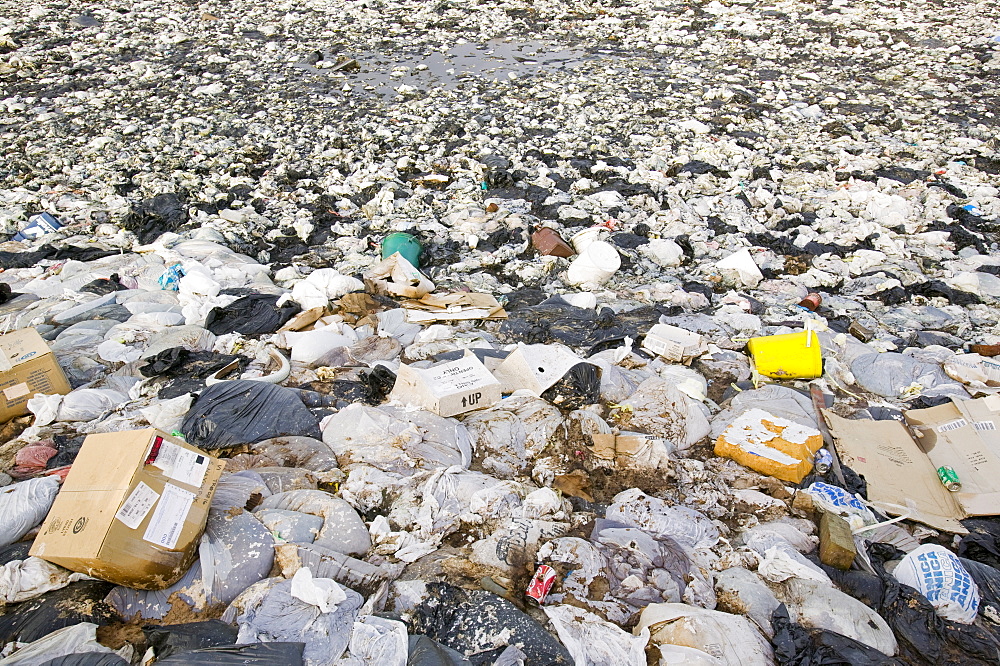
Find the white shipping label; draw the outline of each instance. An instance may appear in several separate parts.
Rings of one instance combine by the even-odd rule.
[[[992,421],[985,421],[973,422],[973,428],[978,431],[994,431],[997,429],[995,423]]]
[[[124,524],[131,529],[136,529],[159,498],[159,494],[143,482],[140,482],[119,509],[115,517]]]
[[[196,495],[192,492],[170,484],[165,484],[162,498],[152,516],[143,538],[147,542],[170,549],[174,548],[181,532]]]
[[[186,449],[170,442],[163,441],[156,459],[152,464],[163,471],[165,475],[176,481],[197,487],[201,486],[203,480],[209,464],[208,457],[200,453]]]
[[[967,425],[967,421],[964,419],[957,419],[950,422],[945,423],[940,425],[937,429],[939,433],[942,433],[958,429]]]
[[[21,383],[4,389],[3,394],[8,401],[12,401],[29,394],[29,387],[27,383]]]

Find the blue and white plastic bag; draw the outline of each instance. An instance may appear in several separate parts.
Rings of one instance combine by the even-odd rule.
[[[971,624],[977,616],[980,600],[978,586],[956,555],[939,545],[926,544],[910,552],[900,563],[892,573],[900,583],[916,588],[925,596],[935,608],[938,616],[965,624]]]

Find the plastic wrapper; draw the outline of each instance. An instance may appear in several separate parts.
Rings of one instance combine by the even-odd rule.
[[[87,578],[84,574],[74,573],[36,557],[28,557],[22,560],[15,560],[0,566],[0,601],[10,604],[28,600],[50,591],[62,588],[70,583]]]
[[[389,407],[377,408],[359,404],[354,404],[340,411],[324,423],[323,440],[332,450],[342,467],[349,468],[352,464],[365,463],[383,470],[409,476],[422,469],[431,469],[456,465],[467,466],[471,460],[470,437],[464,426],[425,411],[408,412]]]
[[[13,666],[37,666],[58,658],[64,658],[81,653],[97,653],[104,657],[111,657],[115,656],[110,649],[97,642],[96,637],[97,624],[83,622],[58,629],[34,641],[2,661]]]
[[[645,648],[649,638],[648,630],[644,630],[635,636],[589,612],[572,606],[544,606],[545,614],[553,624],[561,641],[570,652],[576,666],[646,666]]]
[[[701,650],[718,659],[724,664],[739,664],[747,666],[770,666],[774,663],[771,645],[745,617],[674,603],[649,605],[642,612],[633,633],[648,631],[650,644],[662,644],[677,645]]]

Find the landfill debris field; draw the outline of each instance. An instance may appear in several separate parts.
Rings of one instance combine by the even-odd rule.
[[[1000,25],[1000,3],[983,0],[596,2],[330,0],[302,2],[0,2],[0,666],[220,665],[297,666],[820,666],[962,666],[1000,663]]]

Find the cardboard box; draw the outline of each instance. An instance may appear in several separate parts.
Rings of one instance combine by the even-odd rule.
[[[708,348],[701,335],[678,327],[666,324],[656,324],[650,328],[643,340],[642,347],[671,361],[678,362],[690,363],[692,359],[706,352]]]
[[[911,519],[938,529],[961,534],[967,531],[959,521],[968,517],[1000,514],[1000,410],[1000,395],[973,400],[957,401],[931,408],[904,411],[905,424],[897,421],[848,420],[824,411],[842,461],[867,479],[870,500],[890,515],[909,514]],[[937,468],[946,465],[955,469],[962,486],[959,492],[950,492],[938,481]]]
[[[181,440],[154,429],[88,435],[29,553],[69,569],[133,588],[154,590],[166,588],[182,577],[194,560],[207,519],[210,502],[224,467],[224,462],[211,457]]]
[[[404,403],[418,405],[430,411],[446,417],[490,406],[498,402],[501,397],[501,385],[480,360],[470,353],[461,359],[424,369],[401,365],[397,374],[397,379],[389,398]]]
[[[587,362],[563,346],[535,344],[533,345],[520,345],[513,351],[496,367],[493,374],[501,383],[503,393],[511,393],[517,390],[527,390],[538,396],[561,380],[572,367]]]
[[[0,336],[0,422],[5,422],[15,417],[28,414],[27,401],[37,393],[48,394],[66,394],[72,390],[62,369],[43,338],[33,328],[25,328]]]

